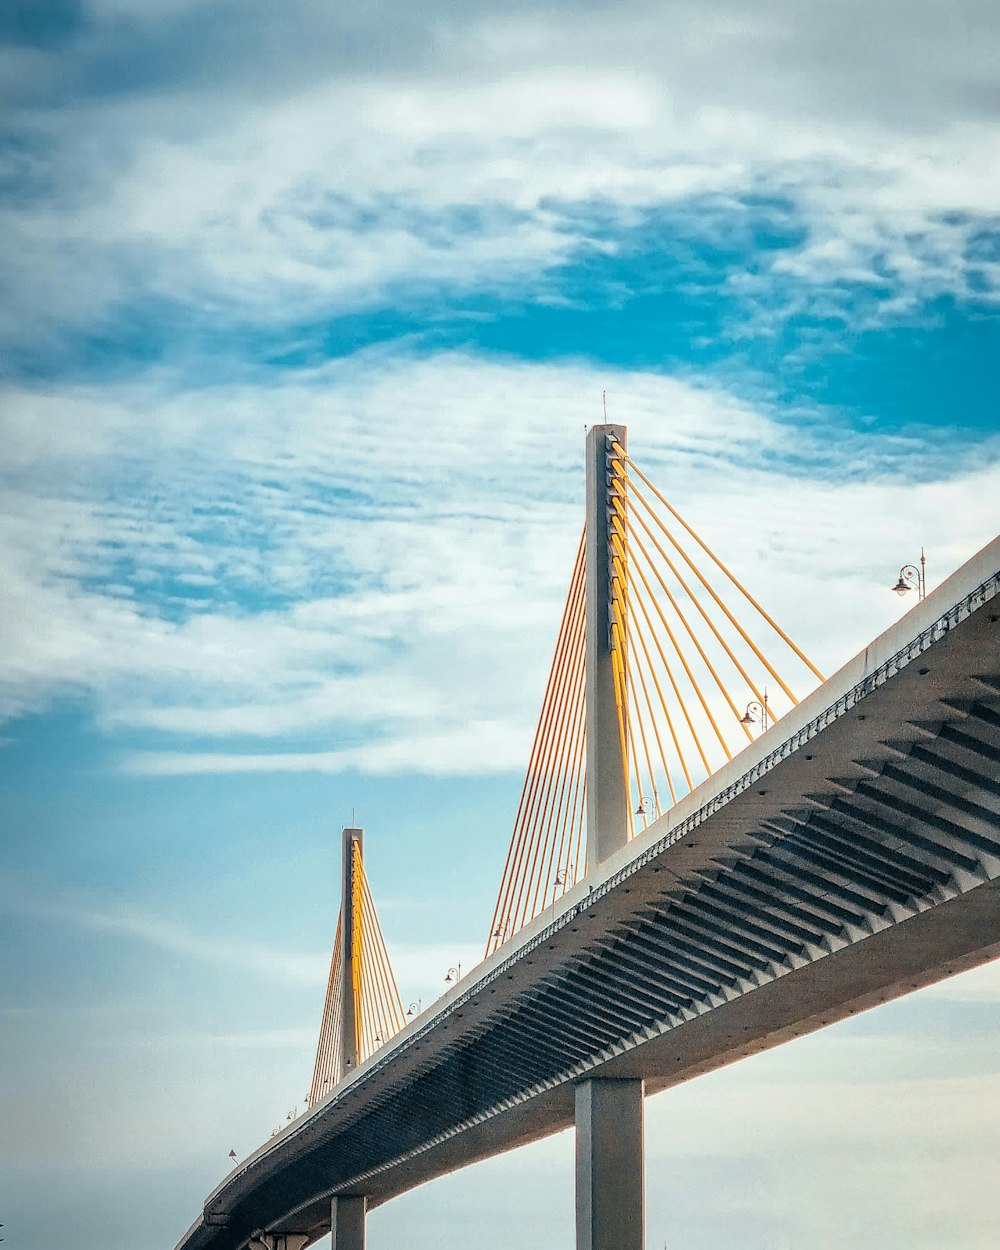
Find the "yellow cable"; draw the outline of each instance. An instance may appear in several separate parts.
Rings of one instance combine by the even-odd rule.
[[[635,514],[658,552],[686,591],[740,673],[758,699],[762,697],[755,683],[730,649],[696,597],[692,593],[664,549],[643,519],[640,513]],[[704,578],[696,567],[688,560],[702,584],[706,587],[727,618],[793,703],[797,703],[796,697],[739,621]],[[655,513],[649,511],[652,517],[682,555],[686,555]],[[637,498],[648,511],[648,503],[636,492]],[[736,717],[740,714],[731,699],[728,699]],[[652,567],[652,558],[646,555]]]
[[[547,834],[544,823],[548,812],[552,789],[552,770],[558,767],[565,730],[562,712],[566,687],[572,681],[574,664],[579,652],[577,640],[583,629],[583,620],[579,615],[574,627],[574,636],[565,651],[559,679],[550,709],[550,728],[543,765],[545,782],[543,800],[540,807],[536,806],[527,849],[518,870],[517,879],[519,883],[512,907],[508,906],[504,918],[511,923],[514,932],[524,925],[528,897],[535,881],[540,851]]]
[[[638,722],[643,751],[654,799],[657,808],[656,815],[660,815],[658,799],[656,795],[656,787],[655,778],[639,702],[636,693],[633,672],[634,664],[629,666],[627,674],[628,683],[631,690],[630,709],[635,708],[635,718]],[[642,790],[640,785],[639,800],[640,806],[644,806]],[[636,753],[633,731],[632,736],[632,748],[634,757]],[[630,731],[632,733],[632,719],[631,714],[629,719]],[[649,823],[644,819],[644,828]],[[643,810],[644,818],[646,814]]]
[[[638,652],[634,653],[634,662],[639,678],[650,720],[652,730],[663,767],[672,802],[676,805],[677,795],[666,755],[660,735],[659,728]],[[679,754],[679,748],[673,726],[655,675],[645,642],[640,630],[633,632],[638,637],[658,693],[660,697],[662,706],[667,715],[668,726]],[[659,803],[657,798],[657,805],[659,814]]]
[[[504,939],[495,935],[503,932],[506,922],[506,912],[513,883],[512,874],[516,877],[525,831],[525,804],[531,805],[539,776],[538,757],[542,744],[553,683],[556,677],[560,650],[567,633],[568,621],[576,601],[578,583],[585,570],[584,535],[581,535],[559,631],[556,648],[545,689],[538,723],[511,838],[487,946],[487,954],[501,944]]]
[[[542,835],[531,863],[529,885],[524,897],[524,910],[519,918],[522,924],[531,919],[539,911],[539,893],[544,897],[543,887],[546,871],[546,859],[551,860],[554,839],[566,774],[570,763],[572,711],[575,707],[580,683],[584,680],[582,647],[577,647],[576,663],[571,662],[567,669],[567,680],[561,690],[553,766],[542,816]],[[530,904],[527,898],[532,893]]]
[[[721,570],[798,657],[820,681],[825,681],[824,676],[715,554],[653,484],[616,444],[616,446],[640,480],[645,484]],[[647,503],[647,508],[668,535],[675,547],[719,604],[728,612],[709,584],[674,537],[669,532]],[[754,646],[747,637],[748,644]],[[634,485],[632,490],[638,494]]]
[[[360,869],[362,910],[364,914],[363,928],[366,935],[370,935],[370,957],[366,960],[363,998],[367,1045],[366,1057],[372,1053],[376,1045],[375,1038],[380,1036],[382,1044],[400,1030],[405,1022],[402,1006],[371,891],[362,863]]]
[[[677,580],[739,673],[758,700],[762,700],[762,696],[753,681],[712,620],[699,600],[693,593],[678,569],[651,532],[640,514],[636,514],[639,522]],[[713,670],[713,674],[732,711],[744,730],[748,739],[752,740],[753,736],[748,726],[739,721],[740,713],[729,692]],[[685,619],[685,624],[696,646],[702,650]],[[634,534],[634,525],[629,520],[628,525],[630,531]]]
[[[403,1027],[404,1017],[402,1003],[392,970],[391,963],[369,883],[366,876],[365,881],[365,890],[370,918],[370,927],[373,937],[373,947],[377,958],[380,971],[382,986],[385,992],[384,1006],[387,1013],[385,1019],[388,1024],[395,1022],[394,1032]]]
[[[487,945],[487,955],[506,940],[505,930],[509,926],[512,897],[518,891],[525,854],[525,837],[529,838],[528,851],[530,855],[531,837],[528,833],[530,816],[534,808],[537,787],[542,776],[540,754],[547,751],[554,688],[560,677],[560,660],[570,637],[573,618],[578,615],[585,576],[585,533],[579,543],[553,659],[548,678],[530,758],[502,878]]]
[[[627,705],[627,711],[625,719],[630,752],[630,757],[634,762],[634,772],[637,796],[637,813],[633,812],[630,794],[629,801],[629,809],[630,821],[633,837],[635,833],[635,824],[634,815],[639,813],[642,817],[644,830],[648,824],[643,800],[640,763],[636,748],[632,714],[628,711],[631,707],[631,700]],[[628,669],[622,672],[622,679],[624,690],[627,695],[629,684]]]
[[[682,610],[634,529],[629,527],[637,548],[647,561],[647,565],[662,588],[671,606],[685,628],[699,655],[719,689],[730,704],[734,713],[738,716],[736,709],[721,679],[708,658]],[[700,689],[697,685],[686,663],[682,660],[687,674],[695,688],[707,717],[728,759],[732,759],[732,753]]]
[[[340,1007],[337,985],[340,962],[341,928],[342,919],[338,913],[338,918],[325,999],[309,1100],[309,1105],[314,1105],[332,1086],[331,1048],[335,1031],[339,1029]]]
[[[584,769],[581,791],[581,805],[577,830],[576,855],[575,860],[576,866],[575,880],[579,880],[581,875],[585,877],[588,870],[589,857],[587,853],[585,840],[586,824],[585,817],[586,813],[587,785],[586,769]]]
[[[574,753],[571,774],[570,792],[573,805],[568,804],[560,836],[555,875],[562,875],[562,893],[568,888],[569,868],[573,837],[576,826],[577,809],[580,798],[581,766],[585,756],[586,740],[586,701],[584,688],[577,710],[578,718],[574,731]],[[555,881],[553,880],[553,902],[555,899]],[[574,860],[574,885],[576,864]]]
[[[575,688],[571,696],[571,707],[564,749],[560,763],[558,800],[550,821],[550,832],[545,844],[549,849],[548,859],[542,866],[537,875],[534,898],[532,904],[532,917],[548,906],[550,886],[554,902],[555,890],[553,878],[553,869],[561,859],[565,833],[566,816],[569,808],[567,788],[570,784],[575,756],[575,745],[579,736],[580,707],[585,704],[585,679],[584,664],[580,662],[575,682]],[[558,850],[556,844],[558,832]]]
[[[712,769],[672,672],[668,664],[657,634],[653,628],[644,602],[638,594],[636,597],[650,630],[651,635],[659,653],[702,762],[707,772],[711,773]],[[658,602],[653,595],[641,566],[635,565],[636,570],[643,585],[657,612],[690,683],[704,706],[704,699],[691,673],[683,654]]]
[[[396,1023],[395,1031],[402,1029],[405,1023],[405,1014],[402,1001],[393,971],[388,950],[381,927],[375,913],[375,920],[376,934],[386,975],[386,983],[391,1017]]]
[[[565,859],[560,849],[560,870],[564,875],[563,892],[578,880],[580,869],[579,844],[585,824],[585,768],[587,735],[586,730],[585,699],[584,706],[576,741],[573,769],[572,796],[572,806],[566,827]],[[573,881],[569,881],[571,866]]]
[[[622,685],[624,675],[621,671],[620,654],[615,653],[621,646],[620,636],[617,640],[617,648],[611,649],[612,671],[614,682],[616,708],[619,731],[619,739],[626,796],[630,793],[630,776],[624,718],[625,712]],[[634,836],[631,807],[626,797],[626,814],[629,824],[629,837]],[[612,622],[612,638],[618,633],[618,622]]]
[[[585,585],[582,576],[579,584],[570,633],[567,637],[562,674],[554,693],[552,723],[547,757],[544,795],[534,813],[534,830],[530,846],[526,851],[520,877],[521,882],[512,908],[508,913],[515,931],[528,921],[533,907],[537,905],[537,894],[547,855],[550,855],[553,832],[553,809],[552,804],[567,766],[567,755],[571,746],[568,736],[567,708],[575,704],[585,664]],[[535,893],[535,904],[530,901],[533,888]]]
[[[389,1033],[386,1022],[383,999],[383,982],[385,974],[376,937],[378,923],[369,884],[366,875],[363,880],[363,896],[366,916],[365,929],[372,934],[372,948],[367,965],[368,976],[364,992],[368,1011],[370,1042],[372,1052],[377,1045],[385,1042]]]
[[[532,865],[537,858],[538,842],[542,832],[540,820],[549,788],[549,772],[554,742],[558,732],[556,711],[562,690],[574,665],[569,658],[576,651],[576,636],[582,628],[585,589],[584,585],[585,565],[582,546],[578,556],[553,665],[554,672],[540,720],[538,734],[539,751],[533,763],[535,772],[532,778],[527,805],[522,814],[512,868],[498,917],[501,931],[509,926],[512,932],[518,927],[517,919],[525,889],[530,889]]]
[[[689,790],[694,786],[684,752],[665,697],[657,676],[655,666],[650,655],[645,636],[641,628],[637,628],[634,632],[640,643],[650,676],[658,695],[676,753]],[[660,740],[656,717],[652,709],[651,701],[647,689],[646,693],[651,716],[673,801],[677,802],[677,793],[673,785],[663,746]],[[646,607],[638,595],[636,598],[648,629],[653,632]],[[678,692],[669,667],[665,664],[670,681],[676,696]],[[654,634],[654,642],[660,651],[661,659],[666,660]],[[641,666],[639,672],[645,691],[645,682]]]

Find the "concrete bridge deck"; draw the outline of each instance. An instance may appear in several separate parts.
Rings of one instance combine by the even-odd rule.
[[[303,1233],[310,1241],[329,1231],[331,1196],[365,1194],[371,1207],[445,1172],[573,1125],[575,1083],[586,1077],[642,1077],[652,1093],[979,963],[1000,953],[1000,545],[997,539],[795,709],[545,912],[345,1080],[331,1096],[254,1153],[213,1192],[177,1250],[241,1250],[256,1229]]]

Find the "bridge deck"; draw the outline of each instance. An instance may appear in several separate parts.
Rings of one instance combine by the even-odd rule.
[[[316,1238],[329,1229],[329,1197],[364,1192],[373,1206],[456,1167],[565,1128],[573,1122],[573,1083],[584,1075],[642,1076],[651,1093],[1000,954],[1000,633],[1000,543],[998,539],[781,721],[540,917],[345,1081],[327,1100],[260,1149],[215,1190],[177,1250],[239,1250],[256,1228],[305,1232]]]

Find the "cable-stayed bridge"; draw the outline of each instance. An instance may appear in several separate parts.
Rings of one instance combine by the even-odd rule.
[[[994,541],[831,678],[800,698],[820,673],[628,457],[623,427],[597,426],[587,439],[587,516],[483,963],[406,1027],[364,870],[360,830],[345,830],[342,907],[308,1112],[238,1165],[212,1194],[177,1250],[297,1250],[332,1229],[336,1250],[363,1247],[366,1210],[440,1174],[576,1124],[577,1246],[589,1250],[640,1250],[643,1245],[642,1097],[988,960],[1000,952],[1000,539]]]

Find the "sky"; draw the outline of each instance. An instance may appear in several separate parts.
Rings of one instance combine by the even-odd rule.
[[[304,1104],[336,915],[339,827],[364,825],[367,869],[405,1002],[431,1003],[451,965],[481,958],[582,517],[584,427],[604,418],[627,424],[634,458],[827,673],[908,609],[888,588],[924,546],[931,587],[995,535],[1000,487],[1000,9],[990,0],[849,0],[525,2],[332,5],[311,0],[8,0],[0,9],[0,1216],[10,1250],[171,1250],[229,1167]],[[1000,968],[991,965],[647,1101],[648,1249],[993,1250],[1000,1146]],[[566,1134],[429,1184],[370,1215],[370,1247],[572,1247],[572,1135]]]

